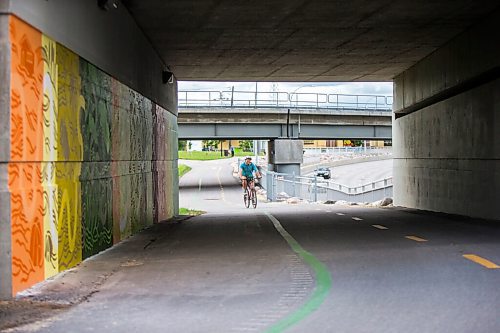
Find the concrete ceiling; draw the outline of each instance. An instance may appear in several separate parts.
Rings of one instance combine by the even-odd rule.
[[[250,81],[388,81],[500,6],[499,0],[403,0],[399,1],[381,0],[291,0],[284,1],[248,0],[122,0],[124,4],[179,80]]]

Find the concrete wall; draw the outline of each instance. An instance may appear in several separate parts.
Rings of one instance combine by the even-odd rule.
[[[5,112],[10,109],[10,54],[9,31],[9,17],[0,15],[0,113],[0,161],[4,161],[8,159],[10,155],[10,124],[9,112]],[[11,290],[11,280],[2,276],[12,276],[11,253],[11,224],[3,221],[10,221],[10,194],[8,190],[8,181],[7,164],[0,162],[0,273],[0,290]]]
[[[87,60],[126,85],[173,113],[177,113],[177,89],[173,95],[172,90],[163,83],[161,75],[165,65],[135,22],[125,7],[118,2],[118,9],[111,8],[105,12],[97,6],[97,0],[83,1],[53,0],[48,1],[32,0],[2,0],[0,7],[0,13],[12,13],[17,16]]]
[[[0,51],[0,77],[6,80],[0,87],[0,125],[9,134],[1,138],[0,163],[0,298],[6,298],[80,262],[84,259],[109,247],[152,223],[171,217],[178,211],[177,182],[177,120],[174,114],[105,72],[73,51],[14,15],[0,15]],[[176,84],[164,86],[170,96],[175,96]]]
[[[492,219],[500,219],[500,105],[500,45],[491,38],[500,28],[500,13],[496,12],[476,26],[462,34],[396,78],[394,88],[395,110],[411,110],[412,106],[423,105],[418,110],[395,119],[393,126],[394,158],[394,194],[395,204],[408,207]]]

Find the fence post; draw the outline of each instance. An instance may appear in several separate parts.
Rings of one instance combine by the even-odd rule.
[[[273,174],[272,182],[273,186],[272,201],[274,202],[276,201],[277,193],[276,195],[277,183],[277,178],[276,180],[277,175],[275,174]]]
[[[231,93],[231,108],[233,107],[234,103],[234,86],[232,86]]]
[[[269,188],[270,194],[270,198],[273,203],[274,199],[274,173],[272,172],[269,174],[270,178],[270,183]]]
[[[315,175],[314,180],[314,202],[317,202],[317,178]]]
[[[293,172],[293,197],[296,197],[296,181],[295,172]]]

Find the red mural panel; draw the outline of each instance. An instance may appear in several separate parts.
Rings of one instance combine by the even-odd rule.
[[[11,15],[9,24],[11,48],[11,153],[8,171],[9,175],[9,189],[11,193],[12,253],[13,294],[34,284],[44,279],[43,240],[43,196],[41,163],[43,156],[43,68],[41,33],[15,17]]]

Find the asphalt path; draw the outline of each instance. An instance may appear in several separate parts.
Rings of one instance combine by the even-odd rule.
[[[468,219],[395,208],[387,209],[315,204],[262,203],[255,210],[244,208],[238,183],[231,174],[230,160],[223,160],[200,165],[195,162],[187,162],[196,168],[181,179],[181,205],[205,210],[209,213],[180,222],[158,224],[84,263],[76,269],[48,283],[35,293],[40,300],[67,299],[73,294],[88,289],[89,293],[63,313],[11,331],[70,332],[368,332],[472,332],[479,333],[500,332],[500,269],[486,268],[500,263],[500,222]]]
[[[251,209],[247,212],[241,210],[244,208],[243,193],[241,183],[233,173],[234,170],[233,165],[237,165],[238,158],[222,159],[223,160],[202,161],[180,160],[178,164],[185,164],[193,168],[179,180],[180,195],[180,207],[205,211],[215,213],[227,213],[231,212],[242,213],[251,213],[253,209]],[[259,209],[269,207],[270,204],[264,202],[265,197],[260,197],[258,205]]]

